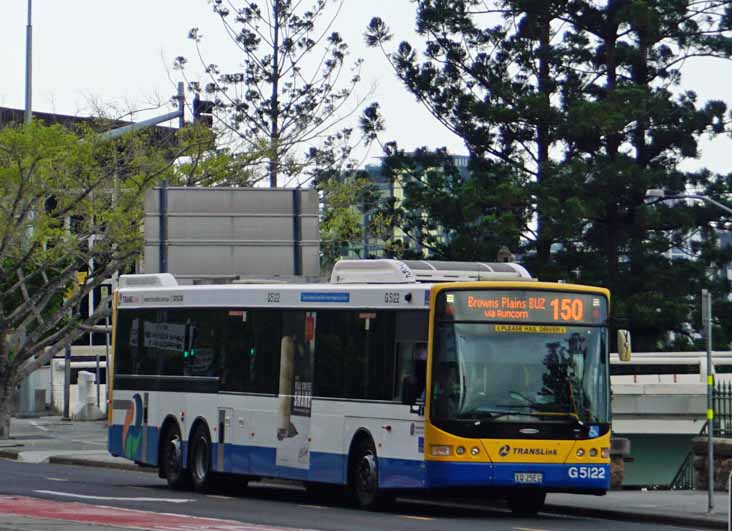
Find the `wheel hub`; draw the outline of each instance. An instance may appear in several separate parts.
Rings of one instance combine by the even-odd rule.
[[[376,460],[373,454],[367,454],[362,457],[359,463],[359,486],[362,491],[369,494],[376,491],[377,474],[376,465]]]
[[[167,466],[169,471],[174,473],[174,474],[178,472],[180,468],[181,458],[181,445],[179,437],[173,437],[169,442],[169,448]]]
[[[208,472],[208,445],[206,439],[202,437],[198,440],[194,460],[194,469],[196,476],[199,480],[203,480],[206,476]]]

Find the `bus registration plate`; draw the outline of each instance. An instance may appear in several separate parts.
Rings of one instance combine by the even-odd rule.
[[[543,474],[541,473],[515,472],[514,475],[514,482],[517,484],[541,484],[543,481]]]

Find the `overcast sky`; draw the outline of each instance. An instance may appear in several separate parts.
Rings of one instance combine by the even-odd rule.
[[[124,108],[142,108],[155,101],[166,100],[174,94],[178,74],[171,67],[176,56],[184,55],[194,63],[192,45],[186,36],[190,27],[198,27],[205,36],[204,45],[207,61],[223,65],[236,65],[236,48],[222,33],[221,23],[206,0],[33,0],[33,110],[76,115],[90,114],[95,101]],[[414,4],[408,0],[345,0],[345,7],[335,26],[350,46],[352,58],[364,58],[362,94],[374,86],[373,98],[380,103],[388,124],[384,140],[395,139],[405,148],[446,146],[453,154],[465,153],[461,141],[438,124],[398,81],[381,53],[365,46],[362,33],[372,16],[380,16],[389,24],[397,40],[414,40]],[[0,9],[3,30],[0,34],[0,106],[20,108],[24,106],[25,34],[28,0],[1,0]],[[722,99],[732,106],[732,62],[705,61],[686,65],[684,87],[698,92],[702,99]],[[729,162],[732,142],[727,139],[704,144],[702,158],[690,166],[705,166],[720,172],[732,172]]]

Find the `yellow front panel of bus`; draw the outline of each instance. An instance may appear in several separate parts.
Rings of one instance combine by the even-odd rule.
[[[432,287],[430,297],[431,305],[429,328],[430,360],[427,366],[427,396],[425,416],[425,443],[424,450],[425,460],[430,461],[477,463],[534,463],[557,464],[609,464],[610,433],[590,439],[575,440],[509,439],[478,439],[461,437],[447,433],[432,425],[430,421],[430,396],[432,376],[432,358],[434,335],[434,311],[437,294],[444,289],[507,290],[513,289],[526,290],[541,290],[563,292],[581,292],[595,294],[606,297],[609,302],[609,290],[602,288],[578,285],[537,282],[456,282]]]
[[[610,433],[596,438],[575,441],[571,440],[509,439],[477,439],[460,437],[445,432],[434,426],[426,418],[425,427],[425,460],[429,461],[511,463],[598,464],[607,464],[609,460]]]

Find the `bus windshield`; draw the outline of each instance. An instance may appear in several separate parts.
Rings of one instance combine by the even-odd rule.
[[[607,328],[603,326],[541,325],[440,320],[438,315],[435,331],[431,386],[431,418],[456,421],[534,422],[609,423],[609,379],[607,357]]]

